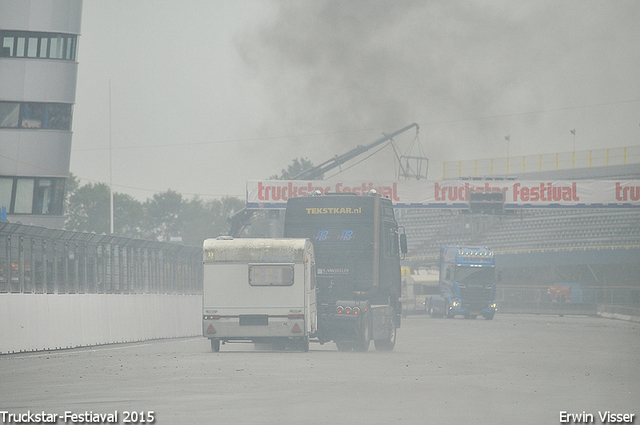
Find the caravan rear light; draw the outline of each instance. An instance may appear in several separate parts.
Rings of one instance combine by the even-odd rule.
[[[290,320],[297,319],[304,319],[304,314],[288,314],[288,319],[292,319]]]
[[[220,319],[220,316],[218,315],[206,315],[202,317],[204,318],[202,319],[207,320],[216,320]]]
[[[337,306],[336,309],[336,313],[338,314],[342,314],[344,311],[344,307],[342,306]]]

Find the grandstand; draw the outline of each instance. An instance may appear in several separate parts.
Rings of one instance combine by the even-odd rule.
[[[640,211],[628,210],[593,209],[589,210],[569,209],[560,210],[532,210],[497,216],[487,215],[478,216],[446,211],[413,210],[405,212],[399,220],[400,224],[405,227],[409,243],[409,257],[436,260],[441,245],[479,245],[490,246],[498,253],[513,253],[548,250],[621,248],[640,247]]]
[[[504,214],[470,214],[466,211],[454,210],[409,209],[398,212],[398,221],[407,234],[409,252],[403,265],[414,270],[421,267],[429,267],[437,263],[440,247],[444,245],[479,245],[491,247],[496,254],[496,264],[503,276],[501,284],[503,288],[518,288],[519,300],[523,300],[523,287],[529,291],[524,299],[540,302],[545,296],[548,286],[571,282],[577,282],[592,290],[592,299],[599,303],[604,299],[613,304],[632,304],[640,309],[640,208],[539,208],[509,211]],[[622,179],[640,179],[640,164],[623,164],[614,166],[578,168],[507,175],[508,179],[535,180]],[[493,175],[484,179],[497,179],[507,177]],[[513,295],[504,295],[505,300]]]

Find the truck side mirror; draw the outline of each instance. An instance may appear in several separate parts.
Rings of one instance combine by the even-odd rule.
[[[402,233],[401,235],[400,233],[400,244],[401,252],[404,254],[408,253],[407,240],[406,234]]]

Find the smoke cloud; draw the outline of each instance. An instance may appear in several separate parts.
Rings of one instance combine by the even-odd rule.
[[[305,153],[315,164],[378,137],[381,131],[391,132],[415,121],[422,126],[420,138],[434,166],[439,167],[438,161],[506,156],[505,135],[511,134],[511,156],[570,150],[570,144],[558,147],[558,140],[567,141],[569,129],[578,126],[590,148],[625,145],[625,140],[600,140],[601,133],[610,131],[605,120],[592,121],[608,104],[640,98],[640,84],[637,79],[640,51],[634,40],[640,39],[640,28],[635,23],[640,11],[638,2],[543,1],[539,2],[483,1],[475,2],[359,0],[355,1],[277,2],[275,17],[236,40],[244,62],[264,85],[275,122],[287,124],[301,134],[325,133],[324,139],[299,137],[290,139],[290,152]],[[633,120],[638,120],[638,103],[631,105]]]

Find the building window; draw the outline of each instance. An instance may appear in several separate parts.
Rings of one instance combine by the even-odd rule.
[[[18,128],[41,129],[71,131],[71,112],[72,105],[68,104],[52,103],[24,102],[22,103],[12,102],[0,102],[0,128]]]
[[[10,209],[13,187],[13,178],[0,177],[0,208],[5,207],[8,213]]]
[[[16,39],[15,37],[16,49],[16,57],[24,57],[24,53],[26,41],[25,38],[21,37],[17,37]]]
[[[29,37],[28,40],[28,44],[27,57],[31,58],[35,58],[38,57],[38,38],[34,37]]]
[[[77,35],[53,33],[30,32],[24,31],[0,31],[0,57],[19,58],[50,59],[75,61],[76,57],[77,43]]]
[[[19,116],[20,104],[16,102],[0,102],[0,128],[17,128],[19,125]]]
[[[15,190],[14,201],[12,211],[15,214],[31,214],[33,210],[34,184],[34,179],[17,179]]]
[[[8,214],[51,215],[62,215],[63,211],[64,192],[65,178],[48,178],[8,177],[0,176],[0,208],[5,206]]]
[[[7,36],[3,36],[2,39],[2,44],[0,44],[1,48],[0,53],[0,57],[13,57],[14,55],[14,37]]]

